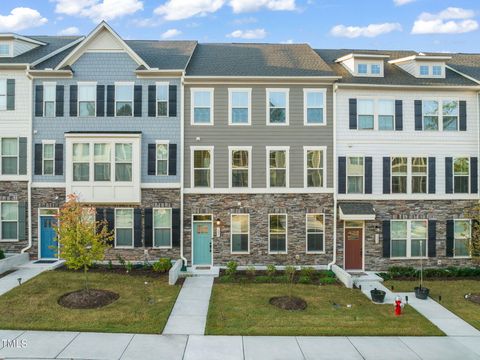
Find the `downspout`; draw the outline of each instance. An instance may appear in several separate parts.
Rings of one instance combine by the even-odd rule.
[[[333,98],[332,102],[333,106],[333,183],[334,194],[333,198],[334,202],[333,221],[333,257],[332,261],[327,265],[328,271],[336,263],[337,255],[337,184],[337,160],[336,151],[337,149],[336,144],[337,136],[336,131],[337,113],[337,109],[336,105],[337,99],[336,99],[338,87],[337,82],[333,86]]]
[[[180,88],[181,92],[181,103],[180,116],[181,134],[180,143],[181,141],[180,152],[180,163],[181,167],[180,172],[180,226],[180,243],[181,247],[180,256],[183,261],[183,264],[186,268],[187,264],[187,260],[185,256],[183,251],[184,245],[184,229],[183,231],[184,223],[184,100],[184,81],[185,71],[183,71],[181,79],[181,84]]]

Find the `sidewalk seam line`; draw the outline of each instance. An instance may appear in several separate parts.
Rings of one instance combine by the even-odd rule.
[[[404,341],[403,340],[401,337],[398,337],[401,342],[416,355],[420,360],[423,359],[417,352],[413,349]]]
[[[184,349],[182,356],[182,360],[185,359],[185,355],[189,340],[190,336],[191,335],[187,335],[187,338]]]
[[[69,341],[61,351],[54,357],[55,359],[59,357],[62,352],[81,334],[81,332],[77,332],[77,334],[73,337],[71,341]]]
[[[298,341],[298,337],[296,336],[294,337],[297,344],[297,346],[298,346],[304,360],[308,360],[307,359]]]
[[[131,343],[134,337],[136,337],[137,334],[133,334],[133,335],[124,349],[121,354],[119,358],[118,359],[120,360],[123,356],[127,349]]]
[[[363,355],[353,343],[348,335],[347,337],[346,337],[349,342],[357,352],[360,356],[361,358],[365,360],[366,359]]]

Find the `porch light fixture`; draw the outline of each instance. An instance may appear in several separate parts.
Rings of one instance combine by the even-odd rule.
[[[216,236],[219,237],[220,237],[220,231],[221,221],[218,217],[216,220]]]

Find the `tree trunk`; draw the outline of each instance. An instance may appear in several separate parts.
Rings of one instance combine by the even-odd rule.
[[[89,291],[88,286],[88,269],[86,265],[84,267],[84,282],[85,290],[88,292]]]

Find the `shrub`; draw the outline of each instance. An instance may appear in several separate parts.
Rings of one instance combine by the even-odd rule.
[[[228,275],[224,275],[220,277],[219,276],[219,281],[222,283],[230,283],[234,282],[234,280],[232,276]]]
[[[258,276],[254,278],[254,282],[257,283],[266,283],[271,282],[271,277],[267,276],[266,276],[260,275],[262,276]]]
[[[112,260],[109,260],[108,263],[108,269],[111,270],[113,269],[113,265]]]
[[[336,278],[336,277],[335,273],[331,270],[328,270],[324,272],[325,276],[331,278]]]
[[[160,258],[158,261],[154,262],[152,267],[155,272],[160,272],[164,273],[170,270],[171,266],[172,268],[171,259],[169,258]]]
[[[328,284],[335,284],[337,282],[336,278],[329,277],[325,277],[320,279],[320,283],[325,285]]]
[[[275,265],[271,264],[268,264],[266,268],[266,272],[269,277],[273,277],[276,273],[276,269]]]
[[[5,254],[3,250],[0,250],[0,260],[3,259],[5,259]]]
[[[298,280],[298,283],[303,284],[310,284],[312,283],[312,279],[311,276],[301,275]]]
[[[394,267],[390,267],[388,271],[392,277],[417,277],[418,272],[415,268],[411,267],[407,267],[395,266]]]
[[[133,269],[133,265],[129,260],[125,265],[125,267],[126,271],[130,273]]]
[[[122,256],[118,255],[116,256],[117,260],[122,267],[125,267],[126,263],[125,259]]]
[[[312,267],[302,267],[300,271],[300,275],[301,277],[305,277],[311,279],[313,278],[315,273],[315,269]]]
[[[225,273],[230,276],[235,276],[237,272],[237,268],[238,266],[237,262],[233,261],[229,261],[227,264],[227,267]]]
[[[251,277],[254,277],[256,273],[256,270],[254,266],[248,266],[246,270],[247,275]]]

